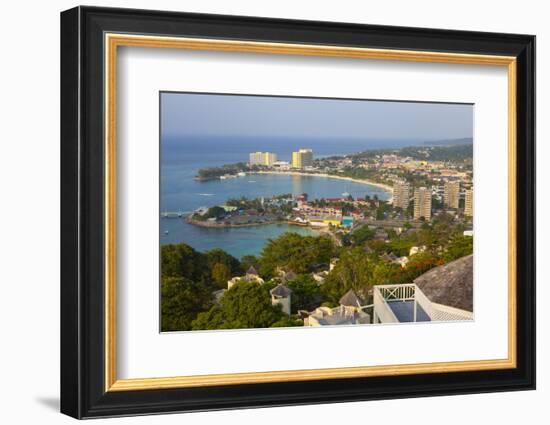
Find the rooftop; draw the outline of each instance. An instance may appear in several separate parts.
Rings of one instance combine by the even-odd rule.
[[[352,289],[350,289],[347,293],[342,296],[339,301],[339,304],[345,306],[349,306],[356,307],[361,306],[361,301]]]
[[[256,270],[253,266],[250,266],[246,273],[247,274],[254,275],[258,275],[258,272]]]
[[[432,269],[415,279],[414,282],[422,291],[430,301],[448,306],[473,312],[473,255],[469,255],[458,259],[447,264]]]
[[[292,291],[292,290],[285,285],[281,284],[279,284],[274,288],[270,291],[271,295],[278,297],[287,297],[291,295]]]

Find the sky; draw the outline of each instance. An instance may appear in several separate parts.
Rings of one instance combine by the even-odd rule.
[[[473,137],[473,105],[409,102],[401,102],[258,96],[181,93],[161,93],[161,121],[163,137],[174,138],[191,136],[198,137],[253,137],[286,138],[369,139],[425,141]]]

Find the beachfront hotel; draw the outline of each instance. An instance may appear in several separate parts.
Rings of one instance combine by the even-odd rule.
[[[395,182],[393,186],[393,203],[394,207],[398,207],[404,210],[408,208],[409,204],[410,194],[410,184],[406,182],[401,181],[399,182]]]
[[[249,154],[249,163],[251,166],[254,165],[273,166],[274,163],[277,162],[277,154],[269,152],[261,152],[257,151],[259,152],[254,152]]]
[[[292,168],[302,168],[313,165],[313,151],[310,149],[299,149],[299,151],[292,153]]]
[[[431,190],[425,187],[415,189],[414,200],[414,219],[419,219],[423,216],[425,220],[430,220],[431,216]]]
[[[458,209],[460,196],[460,181],[450,181],[445,183],[444,188],[444,205],[449,208]]]

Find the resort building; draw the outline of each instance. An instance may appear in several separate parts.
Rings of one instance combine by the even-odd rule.
[[[410,198],[410,183],[401,181],[399,182],[395,182],[393,186],[393,206],[401,208],[404,210],[408,209]]]
[[[277,163],[277,156],[275,153],[265,152],[254,152],[249,154],[249,165],[273,166],[276,161]]]
[[[474,200],[473,199],[473,187],[471,188],[466,190],[465,193],[465,198],[464,215],[466,216],[473,217],[474,206],[473,205]]]
[[[313,151],[310,149],[300,149],[296,152],[292,152],[292,168],[304,168],[310,166],[312,166],[313,162]]]
[[[415,189],[414,200],[414,219],[419,219],[423,216],[425,220],[430,220],[431,216],[431,190],[425,187]]]
[[[384,323],[443,321],[473,320],[473,256],[470,255],[430,270],[419,277],[409,284],[383,285],[376,285],[373,289],[373,324]]]
[[[283,284],[280,284],[271,290],[270,290],[272,305],[281,305],[282,311],[290,316],[291,312],[291,298],[292,290]]]
[[[287,170],[289,170],[291,167],[290,162],[286,161],[274,161],[272,165],[273,167],[282,171]]]
[[[256,270],[252,265],[247,271],[245,275],[244,276],[240,276],[234,277],[228,281],[228,290],[232,288],[236,283],[243,282],[254,282],[260,284],[264,284],[264,280],[259,276],[257,271]]]
[[[444,188],[444,205],[449,208],[458,209],[459,205],[460,193],[460,181],[450,181],[445,183]]]

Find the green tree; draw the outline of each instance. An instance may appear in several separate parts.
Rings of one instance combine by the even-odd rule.
[[[313,276],[303,274],[298,276],[286,285],[292,290],[291,299],[291,310],[294,314],[299,310],[305,310],[310,311],[315,308],[323,301],[320,288],[312,277]]]
[[[201,285],[196,284],[186,278],[178,277],[164,277],[161,281],[161,327],[162,331],[181,331],[190,330],[192,322],[200,312],[210,308],[211,302],[211,293]]]
[[[271,303],[271,298],[268,287],[252,282],[239,282],[224,294],[219,303],[206,312],[200,313],[192,323],[192,330],[211,329],[232,329],[255,328],[264,328],[269,327],[283,318],[285,314],[281,310],[280,306],[273,306]]]
[[[250,267],[254,267],[257,271],[259,268],[259,260],[256,256],[252,255],[246,255],[241,258],[241,268],[245,271],[249,269]]]
[[[271,325],[270,327],[274,328],[279,327],[292,327],[303,326],[303,320],[300,319],[293,316],[284,315],[281,319]]]
[[[392,239],[388,245],[388,250],[392,252],[396,255],[401,257],[402,256],[409,256],[410,248],[417,245],[417,238],[416,234],[411,234],[413,235],[402,236]]]
[[[379,254],[387,251],[388,247],[386,243],[382,240],[378,240],[374,239],[375,240],[370,240],[367,242],[367,246]]]
[[[356,247],[343,252],[333,270],[329,274],[322,287],[322,291],[327,300],[336,303],[340,298],[344,294],[349,290],[352,289],[359,295],[367,296],[369,290],[374,283],[373,274],[376,263],[372,256],[366,254],[362,248]]]
[[[473,237],[469,236],[457,235],[452,238],[450,242],[442,256],[443,259],[447,262],[449,262],[465,256],[473,254]]]
[[[223,288],[227,286],[227,281],[231,279],[232,276],[230,268],[226,264],[222,263],[216,263],[212,268],[212,273],[211,273],[213,281],[219,286],[217,287]]]
[[[368,225],[364,225],[354,230],[350,235],[351,239],[355,245],[362,245],[369,240],[370,240],[374,237],[375,233],[374,229],[370,229]]]
[[[195,282],[199,282],[203,281],[209,277],[209,271],[203,255],[186,244],[164,245],[161,248],[161,277],[183,277]]]
[[[212,208],[211,206],[203,216],[203,218],[207,218],[205,219],[212,218],[220,218],[224,216],[226,212],[225,212],[224,208],[223,208],[219,206],[213,206]]]
[[[260,271],[263,276],[272,277],[276,268],[280,267],[293,270],[296,273],[300,274],[310,272],[313,266],[321,264],[328,264],[335,251],[334,245],[330,237],[326,236],[302,236],[295,233],[286,233],[276,239],[270,239],[262,251],[260,259]]]
[[[234,276],[240,274],[244,271],[240,264],[239,260],[229,254],[221,249],[217,248],[212,250],[208,251],[203,254],[205,258],[208,267],[211,269],[218,263],[224,264],[228,269],[231,275]]]

